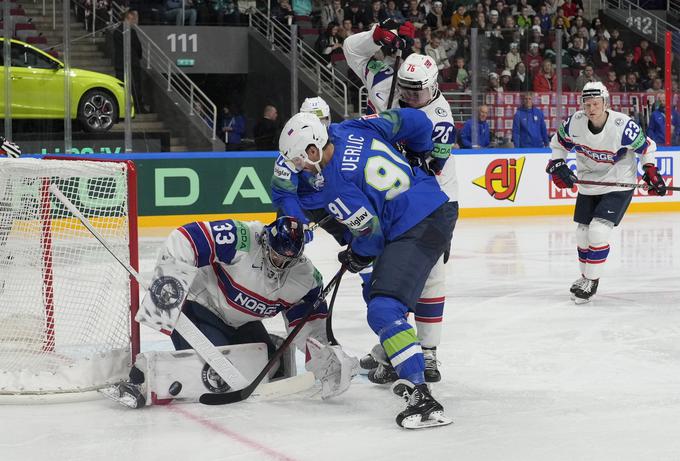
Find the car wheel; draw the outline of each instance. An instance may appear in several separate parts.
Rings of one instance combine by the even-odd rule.
[[[104,90],[89,90],[81,99],[78,110],[78,118],[86,131],[91,132],[104,132],[110,130],[118,121],[118,112],[119,114],[118,103],[114,96]]]

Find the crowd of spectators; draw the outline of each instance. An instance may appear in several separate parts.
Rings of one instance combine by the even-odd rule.
[[[586,18],[581,0],[483,0],[476,3],[462,0],[278,0],[272,11],[273,18],[287,25],[302,17],[311,17],[320,34],[315,47],[330,62],[331,55],[341,53],[343,38],[359,31],[368,30],[372,24],[388,18],[412,21],[418,30],[411,52],[430,55],[437,63],[440,73],[440,81],[453,89],[469,89],[471,74],[471,30],[477,29],[477,41],[479,49],[480,89],[484,91],[555,91],[556,75],[561,72],[564,91],[579,91],[588,81],[603,81],[612,92],[658,91],[664,87],[662,68],[663,54],[645,39],[640,39],[631,33],[622,34],[616,28],[607,28],[600,17]],[[680,74],[680,63],[674,63],[676,76]],[[556,67],[560,53],[561,69]],[[676,92],[678,83],[676,79],[673,83]]]

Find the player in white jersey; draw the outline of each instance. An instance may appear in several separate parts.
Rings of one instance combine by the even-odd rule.
[[[415,29],[410,22],[400,24],[392,20],[387,20],[373,26],[371,30],[347,37],[343,43],[343,50],[349,66],[362,80],[368,91],[368,107],[374,112],[379,113],[391,108],[408,107],[419,109],[427,114],[433,126],[432,137],[435,147],[429,159],[421,159],[434,174],[442,189],[457,206],[458,189],[455,160],[450,151],[457,138],[449,104],[439,90],[437,82],[438,74],[436,63],[429,56],[410,54],[400,66],[397,73],[397,91],[391,107],[387,107],[394,76],[393,69],[373,56],[384,46],[392,50],[405,48],[408,40],[413,37]],[[426,363],[426,378],[428,382],[435,382],[441,379],[437,366],[436,349],[440,342],[443,313],[445,301],[445,264],[449,256],[448,252],[433,268],[415,310],[415,318],[418,336],[421,342]],[[380,357],[381,347],[376,347],[372,352],[382,363],[368,375],[372,382],[382,383],[392,381],[397,378],[391,366]],[[365,357],[362,361],[363,368],[372,364]]]
[[[582,89],[582,110],[578,111],[563,122],[551,141],[552,157],[546,170],[551,175],[554,182],[559,188],[572,188],[578,180],[625,183],[637,183],[637,156],[644,172],[642,177],[649,187],[649,195],[665,195],[666,187],[663,179],[657,170],[655,157],[656,143],[647,137],[637,123],[627,115],[609,109],[609,92],[601,82],[589,82]],[[579,184],[574,219],[578,224],[576,232],[579,262],[582,276],[571,287],[572,299],[578,304],[588,302],[596,292],[610,248],[609,241],[612,229],[619,224],[633,196],[633,189],[624,187]],[[578,179],[565,160],[570,152],[575,152]]]
[[[289,331],[297,325],[321,295],[322,278],[309,259],[304,256],[304,238],[302,222],[290,217],[281,217],[268,226],[255,222],[244,222],[228,219],[218,221],[189,223],[173,231],[166,240],[160,251],[149,293],[142,304],[143,311],[148,298],[167,296],[168,288],[154,289],[171,276],[182,277],[189,289],[181,310],[198,328],[214,346],[265,343],[271,356],[276,348],[261,320],[282,313]],[[324,397],[336,395],[346,390],[353,375],[352,370],[358,369],[358,361],[348,356],[337,346],[327,346],[325,327],[327,308],[325,302],[321,302],[293,342],[301,351],[310,350],[315,353],[305,365],[322,383]],[[120,393],[135,394],[138,406],[143,406],[147,397],[140,402],[139,395],[153,396],[168,389],[136,389],[126,383]],[[170,336],[176,350],[186,350],[192,347],[175,329]],[[132,386],[141,386],[144,381],[144,374],[154,373],[154,369],[146,369],[141,373],[135,369],[131,375]],[[201,369],[194,367],[195,376],[189,371],[182,375],[189,381],[198,381]],[[144,362],[155,363],[154,359]]]

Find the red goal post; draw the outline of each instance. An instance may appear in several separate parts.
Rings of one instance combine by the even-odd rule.
[[[76,157],[3,159],[0,168],[0,402],[15,402],[25,396],[38,400],[59,395],[77,399],[84,398],[93,391],[125,379],[139,349],[139,326],[134,320],[139,302],[139,286],[89,232],[47,189],[54,182],[132,267],[138,270],[137,192],[135,166],[131,161],[83,160]]]

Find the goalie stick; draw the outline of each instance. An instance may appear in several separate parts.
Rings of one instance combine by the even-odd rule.
[[[617,187],[636,188],[640,188],[646,190],[652,189],[649,185],[645,183],[640,184],[636,183],[605,182],[603,181],[579,180],[573,182],[577,184],[591,185],[600,186],[612,186]],[[666,186],[666,190],[676,191],[680,191],[680,187]]]
[[[220,405],[238,402],[247,399],[255,390],[268,373],[271,368],[278,362],[286,350],[321,303],[327,296],[330,291],[340,280],[347,268],[343,265],[322,291],[317,299],[310,307],[301,320],[296,326],[255,379],[247,386],[239,390],[223,393],[207,393],[202,395],[199,400],[201,404],[212,405]]]
[[[192,347],[213,369],[222,379],[232,387],[244,387],[249,383],[234,365],[225,358],[205,336],[181,311],[175,327],[178,332]],[[132,277],[136,279],[140,286],[147,292],[148,288],[138,272],[121,258],[111,249],[109,244],[104,238],[92,225],[89,221],[59,189],[55,184],[50,184],[49,189],[84,226]]]

